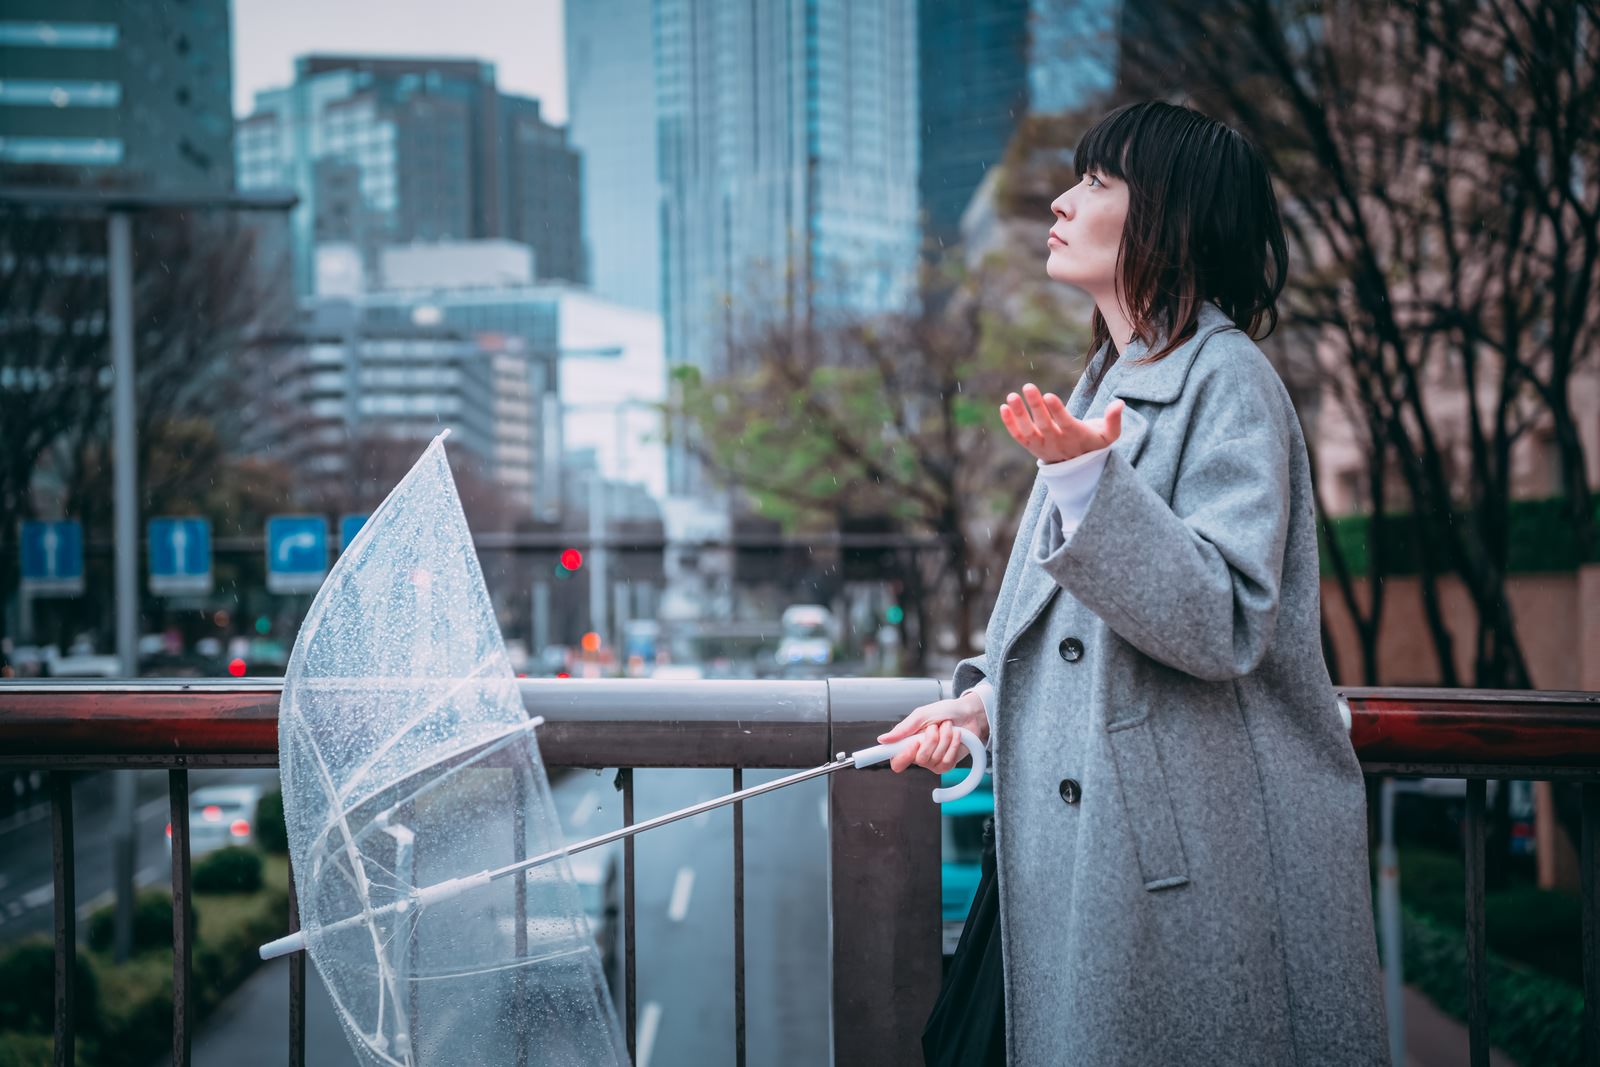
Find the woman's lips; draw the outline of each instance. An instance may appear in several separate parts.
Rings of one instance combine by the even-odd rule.
[[[1067,247],[1067,242],[1062,239],[1053,232],[1049,233],[1047,240],[1047,245],[1059,245],[1063,247]]]

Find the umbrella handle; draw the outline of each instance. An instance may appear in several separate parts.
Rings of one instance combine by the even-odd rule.
[[[987,770],[987,751],[974,732],[964,728],[958,728],[959,737],[972,757],[972,765],[965,779],[953,786],[933,789],[932,796],[934,802],[942,804],[965,796],[977,788]],[[858,769],[886,762],[918,742],[919,738],[914,736],[892,743],[878,745],[852,753],[853,766]]]

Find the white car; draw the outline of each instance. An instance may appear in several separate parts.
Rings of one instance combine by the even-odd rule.
[[[190,853],[195,856],[231,845],[249,845],[255,841],[255,821],[257,804],[263,793],[262,786],[245,784],[208,786],[196,790],[190,795],[189,811]],[[172,841],[172,827],[168,824],[166,833],[169,849]]]

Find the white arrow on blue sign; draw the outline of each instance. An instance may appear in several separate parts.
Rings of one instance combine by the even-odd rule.
[[[151,520],[148,527],[149,561],[149,589],[153,595],[208,595],[213,587],[210,523],[200,517],[165,517]]]
[[[277,594],[315,593],[326,575],[328,567],[328,525],[325,517],[313,515],[281,515],[268,518],[267,526],[267,584],[269,592]]]
[[[21,525],[21,569],[22,589],[34,595],[81,595],[84,588],[84,564],[82,526],[77,520],[50,522],[25,521]]]

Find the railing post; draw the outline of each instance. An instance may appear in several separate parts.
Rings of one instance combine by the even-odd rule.
[[[1468,1018],[1471,1067],[1488,1067],[1489,1057],[1487,978],[1486,958],[1485,867],[1485,807],[1486,781],[1481,778],[1468,779],[1464,849],[1465,887],[1465,929],[1467,954]]]
[[[296,952],[289,955],[289,1067],[305,1067],[305,1004],[306,952]],[[301,925],[293,863],[290,857],[287,874],[289,911],[289,932],[299,932]]]
[[[172,832],[173,986],[173,1067],[189,1067],[191,1060],[192,1030],[192,1002],[191,871],[188,781],[186,769],[173,769],[169,772],[169,801]]]
[[[1582,787],[1582,821],[1580,846],[1582,907],[1582,940],[1584,987],[1584,1062],[1590,1067],[1600,1067],[1600,784],[1586,782]]]
[[[54,999],[54,1062],[57,1067],[73,1067],[75,1060],[75,983],[77,964],[75,922],[76,918],[74,845],[71,772],[58,769],[50,773],[54,891],[55,980]]]
[[[941,975],[939,813],[929,794],[938,782],[925,770],[911,770],[899,776],[884,768],[837,773],[829,777],[829,863],[831,950],[831,1039],[834,1063],[922,1064],[920,1036],[939,989]],[[831,752],[848,752],[875,744],[877,736],[919,705],[940,699],[938,682],[912,679],[844,679],[829,681]]]

